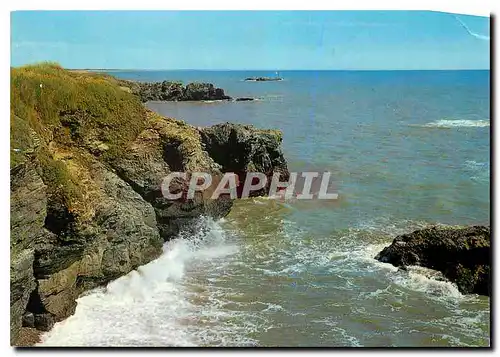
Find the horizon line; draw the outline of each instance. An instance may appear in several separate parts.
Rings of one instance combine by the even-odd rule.
[[[206,72],[214,71],[264,71],[273,72],[310,71],[490,71],[490,68],[456,68],[438,69],[440,68],[432,69],[285,69],[281,70],[273,69],[201,69],[193,68],[171,69],[160,68],[156,69],[146,68],[68,68],[62,67],[68,70],[97,71],[208,71]]]

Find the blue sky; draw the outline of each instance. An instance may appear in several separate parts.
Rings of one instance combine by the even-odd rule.
[[[16,66],[46,60],[56,61],[69,68],[170,69],[421,69],[489,69],[489,18],[463,15],[445,13],[414,11],[259,11],[244,12],[222,11],[106,11],[31,11],[11,13],[11,65]]]

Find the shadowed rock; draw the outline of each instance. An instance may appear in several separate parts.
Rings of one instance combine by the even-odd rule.
[[[280,173],[280,181],[288,181],[289,177],[289,173],[286,161],[281,150],[282,134],[279,130],[264,130],[255,128],[251,125],[247,125],[228,123],[224,123],[205,128],[200,130],[201,138],[205,148],[216,162],[221,165],[224,172],[232,172],[238,175],[240,183],[238,187],[238,196],[240,196],[248,172],[253,172],[264,173],[267,177],[267,184],[263,189],[251,192],[251,196],[258,196],[268,194],[272,179],[273,173]]]

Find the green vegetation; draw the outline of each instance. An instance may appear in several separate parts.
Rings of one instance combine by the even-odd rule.
[[[62,198],[67,207],[71,206],[68,201],[78,196],[77,181],[70,173],[58,150],[74,152],[83,147],[94,154],[109,160],[119,155],[125,145],[136,138],[146,125],[146,111],[138,97],[120,87],[120,82],[109,75],[80,71],[69,71],[54,63],[47,62],[11,69],[11,169],[30,159],[36,159],[40,164],[43,178],[51,194]]]
[[[11,69],[11,133],[12,147],[24,152],[29,149],[26,132],[27,126],[39,136],[41,146],[53,139],[66,143],[70,140],[81,145],[87,145],[92,141],[98,141],[106,144],[114,154],[118,154],[120,146],[134,139],[142,130],[145,124],[145,110],[137,97],[123,90],[113,78],[104,74],[65,70],[55,63],[43,63]],[[19,155],[11,155],[11,167],[22,161]]]

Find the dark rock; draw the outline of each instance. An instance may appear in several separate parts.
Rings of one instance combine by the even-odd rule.
[[[397,267],[403,268],[412,265],[418,265],[442,272],[445,277],[456,284],[459,290],[464,294],[473,293],[489,296],[491,291],[490,283],[490,228],[483,226],[473,226],[469,227],[434,227],[420,230],[396,237],[391,245],[379,252],[375,258],[382,262],[390,263]]]
[[[50,275],[67,268],[82,257],[85,247],[84,242],[66,245],[58,245],[61,243],[57,241],[57,236],[52,233],[47,231],[46,234],[46,240],[41,239],[39,243],[36,245],[35,262],[36,262],[34,272],[36,278],[44,278],[50,276]]]
[[[52,328],[55,323],[55,320],[53,315],[49,313],[44,313],[40,314],[35,314],[34,317],[34,326],[39,330],[44,331],[48,331]]]
[[[236,98],[235,101],[254,101],[255,99],[256,98],[244,97],[239,97],[241,98]]]
[[[37,287],[33,273],[33,264],[34,258],[32,249],[26,249],[19,252],[11,249],[10,272],[10,334],[11,344],[15,343],[19,335],[20,328],[22,327],[22,319],[32,291]]]
[[[31,312],[26,312],[23,316],[22,322],[22,326],[25,327],[29,327],[34,328],[35,326],[35,317],[33,313]]]
[[[237,174],[241,184],[238,188],[238,196],[241,195],[243,183],[244,183],[248,172],[256,172],[263,173],[268,177],[266,186],[261,190],[250,192],[250,196],[259,196],[268,194],[274,172],[280,174],[280,181],[288,181],[289,177],[289,173],[285,159],[281,150],[282,134],[279,130],[265,130],[257,129],[250,125],[245,125],[228,123],[224,123],[205,128],[200,129],[201,137],[205,148],[210,155],[217,163],[221,165],[224,172],[231,172]]]
[[[181,83],[168,81],[158,82],[142,82],[122,81],[122,83],[128,86],[132,92],[140,97],[142,102],[153,101],[192,101],[215,100],[230,100],[231,98],[225,94],[223,89],[214,87],[214,85],[210,83],[190,83],[185,86]]]
[[[245,78],[245,81],[282,81],[283,79],[284,78],[276,77],[247,77],[249,78]]]
[[[214,88],[213,84],[207,83],[189,83],[185,88],[182,100],[189,101],[212,100],[226,100],[231,98],[225,95],[223,90],[219,88]]]

